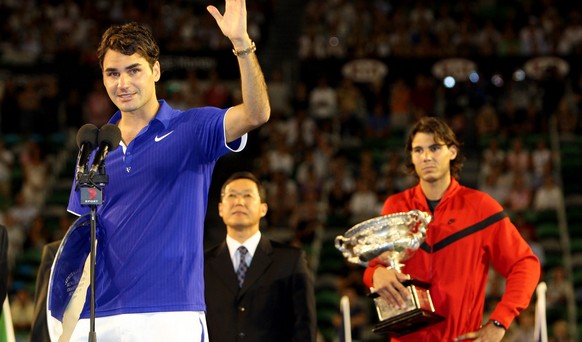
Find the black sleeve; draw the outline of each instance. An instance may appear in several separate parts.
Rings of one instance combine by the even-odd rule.
[[[41,342],[50,342],[47,323],[47,314],[46,310],[47,302],[47,294],[51,268],[61,242],[60,240],[58,241],[52,242],[44,246],[40,265],[38,270],[36,282],[35,293],[33,318],[31,326],[30,341]]]
[[[316,341],[316,334],[317,326],[315,304],[315,299],[313,279],[307,263],[305,251],[301,251],[294,268],[293,279],[293,303],[295,320],[293,341],[300,341],[304,342],[311,341]]]
[[[2,309],[2,305],[6,297],[7,292],[8,280],[8,262],[7,258],[8,240],[7,232],[4,226],[0,225],[0,314]]]

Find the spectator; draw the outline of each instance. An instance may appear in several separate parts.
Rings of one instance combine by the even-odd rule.
[[[99,127],[107,123],[111,115],[114,111],[114,106],[109,98],[101,80],[93,80],[93,86],[84,103],[84,115],[86,123],[91,123]]]
[[[525,217],[524,213],[520,212],[516,213],[514,221],[516,227],[525,241],[527,242],[538,259],[542,268],[545,266],[545,251],[543,245],[539,241],[536,234],[536,227],[532,224],[527,221]]]
[[[300,59],[305,60],[321,59],[326,57],[326,43],[325,36],[319,33],[317,27],[316,23],[308,23],[299,38],[298,47],[298,55]]]
[[[317,84],[309,93],[309,114],[316,122],[321,130],[330,123],[332,119],[338,112],[338,101],[336,91],[329,83],[327,76],[320,76],[318,79]]]
[[[291,114],[290,110],[291,96],[291,91],[289,83],[283,79],[283,71],[279,68],[275,68],[271,74],[270,80],[267,81],[269,97],[271,105],[272,115],[277,118],[287,118]]]
[[[327,197],[328,213],[326,222],[329,227],[345,227],[349,226],[350,222],[349,220],[350,216],[349,202],[352,194],[345,190],[338,178],[334,178],[330,186]]]
[[[515,30],[514,25],[508,21],[504,23],[500,35],[500,39],[499,43],[497,47],[497,51],[498,55],[503,57],[508,56],[516,56],[521,54],[521,45],[518,34]]]
[[[524,176],[520,173],[517,172],[513,174],[513,181],[508,193],[507,198],[506,205],[507,209],[513,212],[520,212],[529,209],[532,201],[532,191],[526,183]]]
[[[311,149],[306,149],[303,154],[302,161],[295,163],[296,165],[295,178],[301,188],[303,188],[311,182],[313,188],[319,193],[323,191],[322,186],[323,188],[322,182],[323,184],[324,179],[328,172],[328,166],[320,163],[316,163],[314,155],[314,151]]]
[[[272,179],[266,185],[268,196],[269,210],[267,218],[269,223],[270,228],[281,227],[289,227],[290,223],[289,220],[290,216],[298,202],[298,187],[295,181],[289,177],[282,171],[277,171],[272,173]]]
[[[331,184],[338,182],[344,190],[348,193],[352,193],[355,189],[356,185],[356,181],[353,175],[352,165],[345,156],[341,155],[336,155],[330,160],[329,164],[329,168],[330,174],[327,180],[326,188],[329,189]]]
[[[487,175],[482,183],[478,189],[488,194],[492,197],[499,203],[507,203],[508,195],[508,190],[505,185],[501,182],[500,177],[500,166],[497,166]]]
[[[62,112],[62,96],[58,78],[53,76],[54,77],[45,77],[41,85],[42,86],[41,90],[42,92],[40,117],[36,118],[36,122],[38,123],[38,127],[37,132],[41,133],[44,137],[48,137],[50,135],[61,131],[63,127],[61,123],[63,123],[61,112]]]
[[[547,284],[546,301],[548,310],[553,310],[558,312],[562,312],[569,302],[574,301],[574,295],[572,285],[568,280],[566,270],[563,266],[554,266],[549,272],[549,278]]]
[[[317,134],[317,124],[312,118],[308,116],[305,109],[295,109],[292,117],[285,122],[283,130],[285,132],[286,140],[286,144],[289,146],[302,146],[310,150],[315,144],[315,137]]]
[[[18,128],[15,132],[31,135],[37,133],[39,133],[36,119],[39,117],[42,109],[41,104],[41,99],[38,81],[34,80],[30,80],[24,83],[23,88],[17,95],[18,111],[12,114],[20,119]]]
[[[562,206],[563,202],[563,193],[560,186],[558,186],[555,182],[553,175],[547,173],[543,178],[543,182],[542,186],[538,188],[535,192],[533,200],[533,209],[537,211],[552,210],[557,210]]]
[[[285,141],[285,136],[280,133],[272,139],[276,139],[275,143],[267,152],[269,160],[269,164],[271,168],[271,173],[278,172],[283,172],[287,176],[291,175],[294,171],[294,160],[292,155],[289,150],[289,148]]]
[[[300,81],[295,84],[291,98],[291,108],[295,111],[299,110],[303,110],[308,111],[309,105],[309,92],[306,83],[302,81]]]
[[[221,108],[228,107],[231,103],[231,92],[224,81],[222,80],[218,71],[213,68],[209,73],[209,84],[204,91],[203,100],[207,105],[213,106]]]
[[[477,114],[476,120],[475,124],[479,138],[489,138],[498,133],[500,122],[499,124],[499,119],[498,114],[494,106],[490,104],[486,104],[480,108]],[[490,140],[496,140],[494,138]]]
[[[326,204],[320,200],[319,195],[314,191],[306,191],[301,197],[299,202],[295,205],[290,217],[290,226],[296,237],[299,237],[302,243],[311,243],[315,232],[314,227],[325,221],[326,215]]]
[[[5,219],[5,226],[7,233],[8,240],[7,253],[7,258],[8,268],[11,272],[13,270],[16,264],[16,260],[18,256],[22,253],[24,243],[26,239],[26,235],[25,230],[22,226],[15,221],[10,213],[7,213]]]
[[[402,164],[403,160],[401,154],[393,151],[387,151],[388,155],[381,168],[384,177],[388,177],[392,178],[393,185],[395,192],[399,192],[410,187],[414,184],[416,180],[414,176],[407,174],[404,169]]]
[[[14,154],[11,150],[6,147],[5,140],[0,136],[0,197],[7,199],[12,198],[12,173],[14,165]]]
[[[14,78],[8,78],[3,85],[3,91],[0,91],[0,131],[3,135],[9,133],[16,133],[20,134],[23,133],[21,129],[20,122],[21,118],[14,113],[19,113],[19,106],[18,102],[19,94],[22,90],[21,84],[20,86]]]
[[[365,138],[370,140],[368,141],[372,143],[376,143],[381,141],[389,137],[393,129],[393,125],[391,124],[389,114],[384,111],[384,106],[377,104],[372,111],[368,116],[366,122],[366,133]]]
[[[429,76],[422,73],[420,73],[415,76],[414,86],[411,90],[411,102],[414,109],[417,117],[423,115],[427,115],[433,112],[434,105],[435,87],[435,83],[433,78]]]
[[[25,202],[40,206],[44,201],[46,194],[47,187],[46,186],[49,174],[49,166],[44,154],[39,144],[34,141],[28,141],[20,155],[20,161],[23,172],[23,181],[22,192]]]
[[[40,214],[34,218],[28,231],[26,239],[24,243],[24,248],[28,251],[36,251],[40,256],[43,246],[47,244],[48,240],[49,231],[45,224],[44,218]]]
[[[566,55],[574,51],[582,42],[582,25],[581,23],[582,15],[579,9],[577,9],[570,12],[568,16],[568,22],[562,31],[562,33],[558,45],[558,53]]]
[[[550,342],[575,342],[576,340],[570,333],[570,329],[567,321],[563,319],[557,319],[552,325],[551,333],[548,340]]]
[[[40,211],[39,207],[32,203],[27,201],[23,192],[18,192],[15,197],[13,205],[6,212],[11,216],[15,223],[21,226],[27,230],[30,226],[35,217],[37,217]]]
[[[84,104],[82,98],[82,90],[77,88],[73,88],[71,89],[65,90],[66,92],[64,104],[65,126],[67,129],[76,130],[81,127],[85,120],[82,115],[79,115],[79,113],[83,113],[83,108]]]
[[[361,118],[365,116],[366,110],[365,106],[366,106],[362,93],[352,80],[344,76],[341,80],[339,85],[336,90],[336,94],[338,101],[338,107],[341,112],[349,113],[353,115],[358,118]]]
[[[531,156],[529,151],[525,148],[524,144],[523,139],[519,137],[513,138],[511,148],[507,151],[506,156],[506,161],[509,171],[516,171],[520,173],[525,173],[531,171]]]
[[[482,152],[481,163],[480,178],[482,182],[494,169],[497,169],[499,173],[501,169],[504,166],[506,155],[505,151],[501,148],[498,138],[494,137],[490,139],[488,144]]]
[[[531,304],[528,308],[524,309],[518,317],[516,317],[516,325],[508,330],[507,337],[504,341],[511,342],[529,342],[535,340],[535,314],[534,309]]]
[[[18,288],[12,296],[11,295],[10,304],[11,314],[15,332],[19,334],[26,333],[30,331],[34,312],[34,307],[33,296],[27,289],[23,288]]]
[[[410,88],[406,81],[402,78],[398,78],[394,83],[390,91],[390,112],[389,112],[392,129],[396,130],[405,131],[410,123],[412,116],[412,104],[411,99],[412,93]]]
[[[350,219],[350,224],[356,224],[376,216],[379,211],[380,204],[377,199],[376,193],[372,189],[369,178],[359,178],[356,182],[356,188],[350,199],[349,206],[351,218]]]
[[[537,141],[535,149],[531,153],[531,158],[534,177],[541,178],[544,173],[549,165],[552,166],[552,152],[548,147],[545,139],[542,138]]]
[[[188,107],[199,107],[204,105],[203,94],[204,93],[200,78],[195,70],[188,70],[182,89],[183,94],[187,94],[186,99]]]
[[[521,28],[519,34],[521,45],[521,53],[526,56],[535,56],[546,55],[549,51],[549,45],[547,41],[547,38],[543,29],[539,24],[539,20],[537,17],[531,16],[530,17],[527,25]]]
[[[480,53],[485,56],[490,56],[494,55],[497,51],[497,47],[501,39],[501,36],[492,20],[487,20],[481,29],[478,35],[476,40],[477,44],[480,48]]]

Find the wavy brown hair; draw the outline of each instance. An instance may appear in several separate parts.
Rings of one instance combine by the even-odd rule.
[[[414,175],[418,178],[411,158],[412,150],[412,142],[417,133],[433,134],[434,136],[435,142],[444,144],[450,148],[451,146],[455,146],[457,150],[457,154],[456,158],[450,161],[450,171],[452,176],[458,180],[462,169],[465,158],[461,153],[461,144],[458,140],[455,134],[445,121],[436,117],[423,117],[413,125],[409,132],[405,148],[406,155],[405,168],[408,173]]]
[[[136,53],[146,59],[151,67],[159,60],[160,50],[158,45],[150,30],[146,27],[135,22],[119,25],[113,25],[104,32],[99,46],[97,50],[97,55],[101,69],[103,66],[104,56],[109,49],[116,51],[125,55],[130,56]]]

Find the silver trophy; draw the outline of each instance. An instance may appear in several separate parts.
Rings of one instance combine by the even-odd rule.
[[[378,257],[383,264],[399,271],[402,266],[401,262],[407,260],[414,254],[424,241],[426,237],[427,227],[432,218],[428,213],[417,210],[386,215],[370,219],[355,225],[342,236],[337,236],[335,240],[335,246],[349,262],[365,266],[374,258]],[[393,307],[372,288],[370,296],[374,299],[380,322],[372,329],[375,333],[393,336],[401,336],[417,330],[426,326],[443,320],[444,318],[436,314],[429,291],[430,284],[413,279],[409,279],[402,283],[410,291],[411,295],[404,308]]]

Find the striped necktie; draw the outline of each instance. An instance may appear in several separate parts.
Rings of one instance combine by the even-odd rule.
[[[239,287],[242,287],[248,267],[247,263],[246,262],[246,256],[248,252],[248,250],[243,246],[239,246],[238,251],[240,256],[239,260],[240,260],[238,268],[236,273],[238,281]]]

